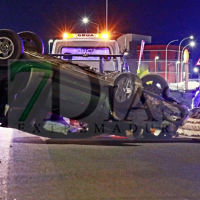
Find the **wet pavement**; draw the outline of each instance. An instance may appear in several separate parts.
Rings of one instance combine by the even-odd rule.
[[[200,145],[197,138],[193,141],[190,137],[186,138],[180,137],[178,142],[167,142],[163,143],[160,141],[156,143],[152,141],[133,143],[127,140],[104,139],[74,140],[65,140],[60,144],[58,140],[50,140],[12,129],[0,128],[0,199],[14,200],[51,199],[65,200],[90,199],[94,200],[99,199],[146,199],[200,199],[200,193],[199,189],[200,185]]]

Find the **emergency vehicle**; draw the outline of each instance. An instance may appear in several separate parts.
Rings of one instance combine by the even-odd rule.
[[[58,39],[54,40],[52,50],[52,55],[56,55],[60,58],[67,61],[84,65],[89,66],[98,72],[102,72],[123,71],[123,65],[126,60],[119,57],[125,57],[120,52],[119,46],[117,41],[109,39],[109,34],[104,33],[102,34],[86,33],[82,33],[70,34],[64,33],[62,39]]]

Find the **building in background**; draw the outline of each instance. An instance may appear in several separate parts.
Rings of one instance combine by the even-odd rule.
[[[121,54],[126,50],[128,53],[126,60],[129,66],[131,72],[137,74],[139,56],[140,54],[141,41],[143,40],[145,41],[144,50],[142,57],[140,68],[144,69],[148,69],[150,73],[154,74],[158,74],[167,80],[168,83],[174,83],[186,81],[186,79],[189,79],[189,75],[192,71],[192,67],[189,67],[189,65],[192,66],[191,59],[190,62],[184,63],[184,57],[189,59],[189,53],[187,47],[183,50],[188,52],[188,54],[183,57],[184,53],[182,52],[183,47],[180,48],[180,63],[178,63],[179,47],[178,45],[169,45],[167,49],[167,58],[166,55],[166,50],[167,44],[158,45],[152,44],[152,36],[133,34],[127,34],[117,33],[122,35],[116,39],[119,44]]]
[[[188,64],[184,63],[184,57],[186,58],[186,55],[184,56],[184,52],[182,55],[182,48],[184,47],[181,47],[180,56],[180,63],[176,62],[178,61],[179,46],[173,45],[169,45],[167,49],[167,58],[166,55],[166,45],[160,45],[147,44],[144,48],[144,53],[143,53],[141,65],[148,69],[150,73],[154,74],[158,74],[160,75],[167,80],[168,83],[172,83],[181,82],[185,80],[186,78],[186,74],[188,77]],[[137,49],[137,60],[139,57],[140,51],[140,47],[138,44]],[[188,51],[187,48],[186,51]]]
[[[145,35],[131,34],[132,33],[126,34],[124,34],[118,33],[122,35],[116,39],[119,45],[120,50],[120,54],[121,52],[123,54],[125,51],[129,53],[128,54],[126,58],[127,63],[129,66],[130,72],[135,74],[137,73],[138,65],[137,48],[137,46],[141,46],[141,41],[144,40],[145,42],[145,44],[151,44],[152,40],[152,37],[150,36]]]

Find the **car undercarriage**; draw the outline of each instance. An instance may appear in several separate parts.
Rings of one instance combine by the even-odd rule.
[[[5,126],[15,128],[45,137],[56,138],[90,137],[104,133],[126,136],[130,139],[147,138],[151,137],[164,138],[170,138],[176,135],[176,132],[179,126],[183,125],[189,114],[188,108],[174,99],[170,97],[168,84],[161,76],[157,75],[149,74],[141,78],[136,75],[129,72],[123,72],[100,73],[88,66],[78,64],[74,64],[60,59],[47,54],[43,54],[43,46],[42,42],[38,36],[31,32],[24,32],[17,34],[9,30],[0,30],[0,63],[2,74],[4,74],[1,79],[1,107],[2,125]],[[67,134],[63,132],[54,132],[53,128],[45,131],[44,127],[47,120],[58,122],[60,116],[74,120],[84,124],[78,134],[67,130]]]

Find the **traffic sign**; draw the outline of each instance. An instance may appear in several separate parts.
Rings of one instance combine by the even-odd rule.
[[[195,65],[198,66],[200,66],[200,58],[199,58],[196,63]]]

